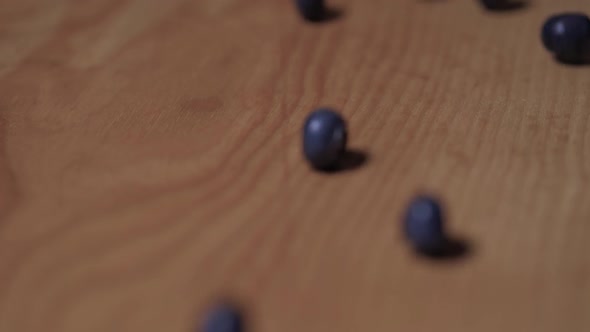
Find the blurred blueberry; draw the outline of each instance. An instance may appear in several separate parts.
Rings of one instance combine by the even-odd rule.
[[[405,233],[408,239],[417,250],[421,252],[432,254],[442,251],[447,243],[444,228],[443,212],[439,203],[436,199],[426,196],[419,196],[409,203],[405,216],[404,223]]]
[[[303,18],[309,21],[319,21],[323,19],[326,14],[326,10],[324,0],[295,0],[298,9]]]
[[[560,15],[553,15],[548,18],[545,22],[542,28],[541,36],[543,44],[547,50],[553,52],[553,33],[552,31],[555,27],[555,23],[561,19]]]
[[[550,51],[554,53],[557,58],[561,61],[569,63],[575,63],[587,61],[590,56],[590,19],[586,15],[579,13],[567,13],[551,16],[547,20],[543,26],[541,35],[544,46]]]
[[[243,322],[239,310],[230,306],[219,306],[210,311],[205,320],[203,327],[203,332],[243,332]]]
[[[303,130],[303,151],[306,158],[314,168],[318,169],[327,170],[335,168],[346,149],[347,135],[346,123],[340,115],[332,110],[328,109],[320,109],[311,113],[305,122]]]

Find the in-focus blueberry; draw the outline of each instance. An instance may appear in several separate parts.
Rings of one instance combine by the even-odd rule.
[[[558,60],[569,63],[587,62],[590,58],[590,19],[586,15],[579,13],[566,13],[549,17],[546,21],[542,28],[541,36],[544,46],[555,55]]]
[[[347,133],[346,122],[339,114],[332,110],[328,109],[318,109],[310,114],[304,123],[303,134],[303,148],[304,156],[315,169],[327,170],[335,168],[346,149],[347,137]]]

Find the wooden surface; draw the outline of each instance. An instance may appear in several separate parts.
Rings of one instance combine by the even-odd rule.
[[[524,10],[493,15],[482,11],[475,1],[333,0],[343,15],[326,24],[310,25],[301,22],[289,0],[159,0],[131,1],[0,0],[0,332],[192,331],[206,307],[225,297],[246,306],[253,332],[406,331],[419,332],[590,331],[590,66],[573,67],[556,64],[540,44],[539,31],[543,20],[554,12],[577,10],[590,12],[590,2],[582,0],[537,0]],[[447,206],[450,232],[467,240],[471,250],[462,258],[445,261],[420,260],[407,248],[400,233],[400,216],[408,199],[421,190],[442,196]],[[302,160],[300,128],[308,111],[324,104],[341,110],[350,123],[350,146],[370,156],[362,167],[335,174],[317,174]]]

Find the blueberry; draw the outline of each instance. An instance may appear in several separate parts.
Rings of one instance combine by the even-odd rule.
[[[579,13],[567,13],[563,14],[555,15],[547,19],[543,26],[541,36],[545,48],[554,53],[557,59],[564,62],[573,63],[583,62],[588,60],[590,56],[590,19],[586,15]]]
[[[243,331],[243,323],[242,318],[238,310],[230,306],[220,306],[213,309],[207,316],[203,326],[203,332],[239,332]]]
[[[296,0],[296,5],[299,11],[303,18],[309,21],[319,21],[323,19],[326,14],[326,10],[324,0]]]
[[[419,196],[410,202],[405,215],[404,222],[405,233],[408,239],[417,250],[425,253],[434,254],[443,250],[447,242],[444,230],[443,212],[439,203],[436,199],[428,196]]]
[[[318,109],[310,114],[305,122],[303,130],[303,151],[306,158],[314,168],[326,170],[335,168],[346,149],[347,135],[346,123],[340,115],[332,110],[328,109]]]
[[[548,50],[552,52],[553,52],[553,38],[552,29],[554,29],[555,24],[559,19],[560,21],[560,15],[556,15],[549,17],[545,22],[542,28],[541,36],[544,47]]]

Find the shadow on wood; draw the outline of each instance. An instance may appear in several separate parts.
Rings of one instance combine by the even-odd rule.
[[[530,6],[530,1],[516,1],[518,0],[512,1],[508,0],[504,1],[496,0],[483,0],[482,3],[485,8],[489,10],[490,13],[498,13],[516,11],[525,9]]]
[[[340,8],[326,8],[325,11],[324,15],[320,18],[312,20],[310,20],[311,23],[318,24],[332,22],[337,20],[344,16],[344,10]]]
[[[441,261],[456,261],[467,258],[473,254],[473,246],[470,242],[465,239],[461,238],[449,238],[446,242],[443,248],[439,250],[431,252],[425,251],[418,251],[417,253],[422,256],[432,260]]]
[[[370,158],[368,153],[360,150],[350,149],[345,151],[338,161],[337,165],[332,168],[322,171],[326,173],[332,174],[355,170],[362,167],[368,162]]]
[[[555,55],[553,59],[561,65],[575,67],[582,67],[590,65],[590,56],[588,56],[581,58],[577,59],[573,59],[562,57],[558,56],[560,55]]]

